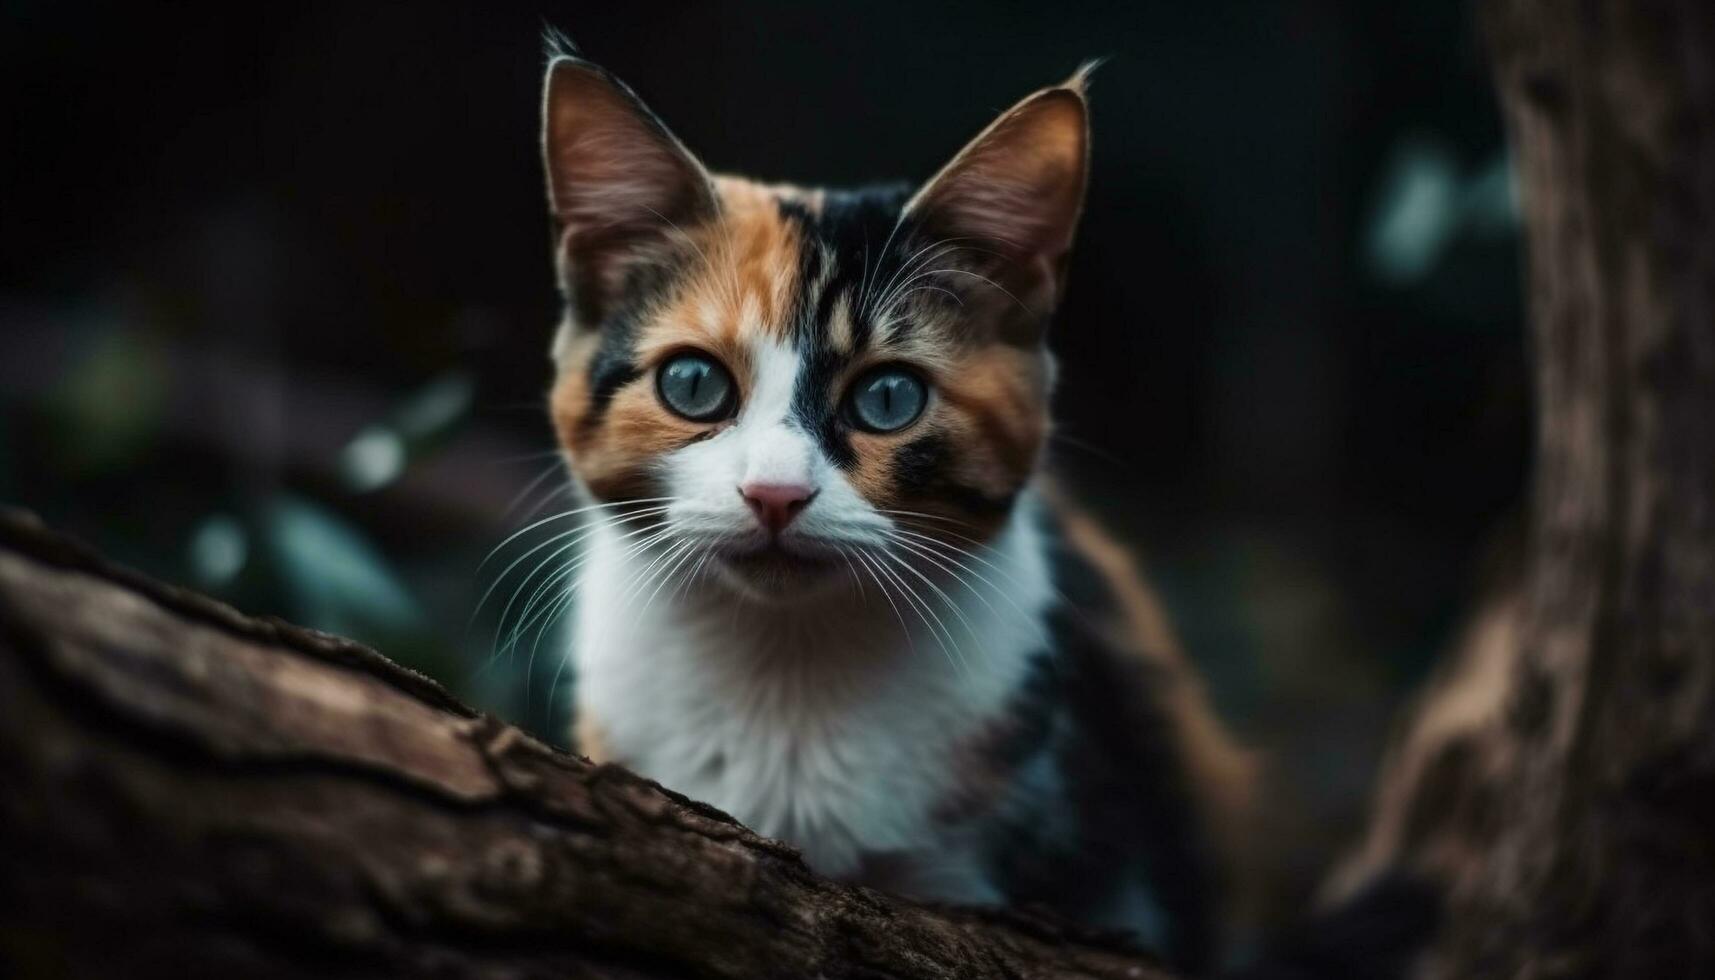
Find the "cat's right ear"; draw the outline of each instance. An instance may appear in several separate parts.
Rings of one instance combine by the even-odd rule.
[[[561,282],[578,325],[594,327],[623,297],[634,270],[643,265],[667,260],[682,244],[687,231],[714,216],[717,206],[710,175],[625,85],[600,67],[577,57],[561,56],[549,63],[545,83],[543,115],[543,148],[550,206],[555,222]]]

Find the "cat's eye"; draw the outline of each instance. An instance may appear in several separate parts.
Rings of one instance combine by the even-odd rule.
[[[918,418],[926,405],[928,393],[926,385],[917,375],[898,367],[884,367],[861,377],[851,390],[848,401],[848,412],[854,424],[867,431],[878,433],[892,432],[905,428]]]
[[[732,377],[725,368],[709,356],[698,353],[684,353],[670,359],[657,371],[657,389],[659,398],[672,412],[694,421],[713,421],[730,415],[735,403],[735,387]]]

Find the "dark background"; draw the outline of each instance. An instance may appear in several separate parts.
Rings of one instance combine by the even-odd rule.
[[[551,22],[631,84],[712,168],[811,184],[926,176],[1002,108],[1095,55],[1093,188],[1054,345],[1063,362],[1054,463],[1138,545],[1229,720],[1270,760],[1284,906],[1293,902],[1360,821],[1388,720],[1458,621],[1483,551],[1519,498],[1528,439],[1515,210],[1501,134],[1469,9],[1443,0],[1057,4],[497,4],[96,5],[0,0],[0,494],[147,571],[211,591],[243,607],[362,637],[487,707],[560,740],[565,684],[545,617],[496,654],[497,601],[475,613],[485,588],[510,596],[532,561],[500,576],[545,530],[530,531],[478,565],[509,533],[564,506],[542,409],[554,308],[537,141],[541,28]]]

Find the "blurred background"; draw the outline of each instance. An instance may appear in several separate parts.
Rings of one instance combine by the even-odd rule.
[[[554,298],[537,140],[542,27],[552,23],[626,80],[712,168],[812,184],[925,177],[1001,109],[1095,55],[1093,187],[1054,344],[1063,362],[1054,463],[1139,549],[1227,718],[1272,764],[1266,805],[1282,829],[1275,904],[1291,908],[1361,823],[1390,719],[1459,621],[1483,551],[1519,501],[1529,440],[1514,192],[1471,11],[1446,0],[1109,3],[508,3],[84,4],[0,0],[0,495],[149,573],[209,591],[241,607],[357,637],[561,744],[566,690],[550,614],[500,617],[530,561],[503,575],[548,529],[506,537],[565,506],[543,409]]]

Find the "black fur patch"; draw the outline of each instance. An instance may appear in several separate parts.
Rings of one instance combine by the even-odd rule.
[[[629,332],[619,335],[605,334],[589,364],[590,409],[582,419],[582,426],[586,431],[594,429],[600,425],[613,398],[619,390],[637,380],[642,372],[635,362],[631,346],[632,336]]]
[[[875,333],[869,310],[860,308],[866,292],[880,288],[878,282],[900,266],[906,233],[894,234],[911,189],[904,185],[880,185],[849,190],[827,190],[820,211],[813,211],[798,201],[781,199],[778,204],[782,217],[798,226],[805,243],[790,326],[806,364],[794,394],[793,413],[806,432],[814,436],[836,466],[846,470],[856,465],[857,457],[849,442],[850,428],[840,412],[843,393],[832,390],[833,380],[850,356],[868,349]],[[852,351],[843,353],[832,348],[828,324],[842,298],[851,310]]]
[[[873,335],[874,302],[885,286],[893,280],[910,253],[906,250],[914,236],[910,227],[901,225],[901,214],[912,188],[901,183],[826,192],[820,213],[811,214],[806,211],[794,216],[807,237],[814,240],[833,255],[835,274],[820,298],[817,320],[825,326],[836,301],[843,295],[851,300],[854,350],[867,349]]]
[[[586,433],[599,427],[611,402],[618,391],[640,378],[643,373],[636,362],[635,345],[643,316],[649,308],[679,284],[684,256],[677,262],[640,266],[630,272],[626,279],[622,301],[600,321],[597,347],[587,367],[590,409],[583,418],[580,426]]]
[[[1045,677],[1033,675],[1025,704],[1052,721],[1041,743],[1060,779],[1053,799],[1022,799],[992,831],[990,850],[993,873],[1011,903],[1038,902],[1083,922],[1104,918],[1128,881],[1142,881],[1165,922],[1165,955],[1178,966],[1195,971],[1210,966],[1215,952],[1218,866],[1195,807],[1176,734],[1159,697],[1169,677],[1155,675],[1145,664],[1112,648],[1102,625],[1118,613],[1106,581],[1077,555],[1061,553],[1055,580],[1067,598],[1049,617],[1053,673]]]
[[[984,762],[997,771],[1012,773],[1049,745],[1064,703],[1062,679],[1052,651],[1043,649],[1033,658],[1025,678],[1013,695],[1008,708],[1008,724],[1004,736],[987,745]]]
[[[947,473],[952,456],[952,449],[944,435],[932,434],[921,437],[898,448],[894,453],[893,470],[895,484],[903,496],[911,497],[933,497],[953,504],[969,514],[987,516],[1004,515],[1012,506],[1016,498],[1016,492],[997,496],[950,478]]]
[[[857,464],[858,457],[850,441],[851,428],[842,411],[843,393],[832,390],[834,379],[847,360],[841,355],[824,345],[811,348],[803,353],[804,363],[793,396],[793,415],[805,432],[814,437],[832,463],[841,469],[849,470]]]

